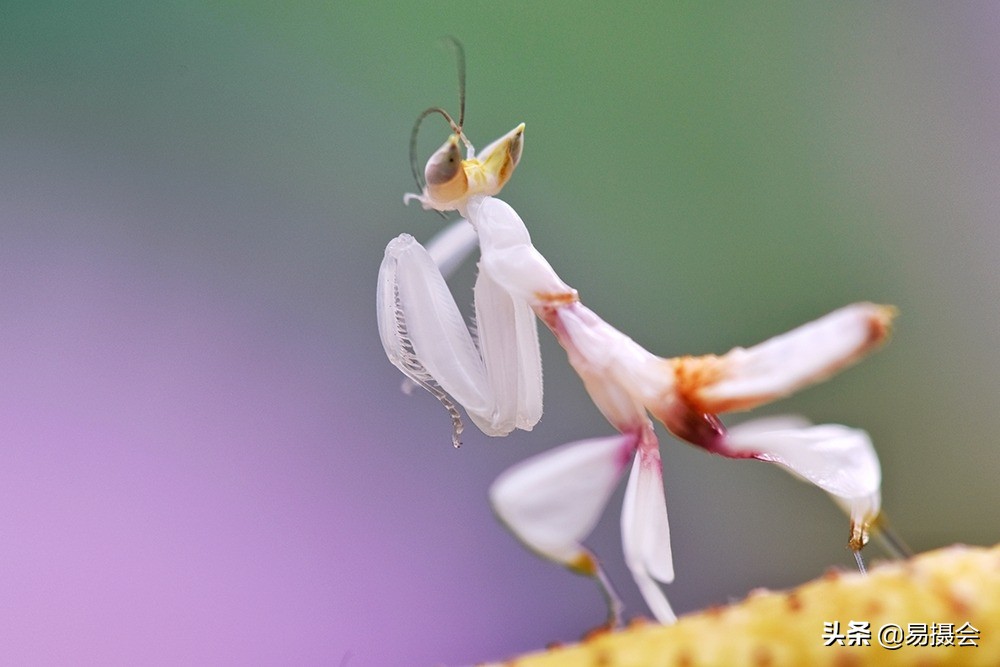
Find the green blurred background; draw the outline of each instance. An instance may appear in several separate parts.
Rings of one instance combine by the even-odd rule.
[[[549,335],[542,331],[547,410],[536,431],[496,441],[468,431],[462,450],[451,450],[448,418],[431,397],[405,395],[378,342],[374,318],[375,279],[384,244],[404,230],[427,240],[442,220],[400,201],[412,188],[407,149],[412,120],[428,105],[457,109],[455,61],[437,39],[449,33],[464,41],[468,58],[467,134],[479,146],[526,121],[525,156],[504,195],[530,227],[535,244],[592,309],[659,355],[718,352],[764,339],[851,301],[895,303],[901,312],[891,345],[843,375],[761,412],[791,412],[868,429],[882,458],[884,506],[904,539],[920,550],[955,542],[996,542],[998,383],[1000,208],[1000,11],[994,3],[611,3],[7,2],[0,6],[0,251],[2,416],[10,439],[0,450],[4,495],[0,612],[8,655],[53,664],[161,663],[456,664],[491,659],[577,637],[603,618],[600,598],[592,585],[528,554],[495,523],[484,498],[488,482],[513,462],[562,442],[611,433]],[[821,493],[762,463],[725,461],[664,437],[663,451],[677,578],[666,593],[681,612],[739,597],[755,586],[791,586],[834,565],[851,566],[846,519]],[[645,610],[620,559],[617,498],[590,541],[635,614]],[[423,156],[443,140],[447,128],[431,119],[420,137]],[[473,269],[467,266],[454,281],[459,303],[470,303]]]

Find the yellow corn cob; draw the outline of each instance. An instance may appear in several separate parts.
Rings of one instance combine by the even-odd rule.
[[[638,623],[620,631],[597,633],[580,643],[521,657],[492,667],[696,667],[705,666],[796,667],[802,666],[859,667],[866,665],[928,667],[1000,667],[1000,545],[990,548],[955,546],[923,554],[905,562],[892,562],[874,566],[869,574],[833,572],[788,592],[753,591],[743,602],[684,616],[673,626]],[[870,646],[825,645],[833,634],[825,624],[839,622],[838,633],[850,640],[849,625],[851,621],[869,622]],[[927,624],[927,635],[938,629],[946,637],[950,623],[955,644],[973,642],[977,646],[908,646],[906,638],[920,633],[909,624]],[[902,631],[897,650],[880,645],[880,628],[892,624]],[[972,629],[959,632],[967,622]]]

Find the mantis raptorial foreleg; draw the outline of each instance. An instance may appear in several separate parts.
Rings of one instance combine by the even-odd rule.
[[[523,302],[515,301],[483,272],[476,283],[476,314],[480,329],[478,345],[469,331],[437,265],[429,252],[410,235],[403,234],[388,244],[380,272],[377,308],[380,334],[387,356],[404,374],[439,398],[450,411],[454,424],[454,444],[458,446],[462,426],[456,410],[448,395],[464,407],[475,424],[488,435],[505,435],[515,428],[530,430],[542,415],[541,367],[536,326],[532,312]]]

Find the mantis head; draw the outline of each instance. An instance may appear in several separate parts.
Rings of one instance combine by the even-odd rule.
[[[477,153],[463,131],[465,104],[465,58],[461,44],[453,38],[446,38],[446,42],[455,49],[458,65],[460,110],[457,123],[442,107],[431,107],[422,112],[418,117],[411,134],[410,149],[411,168],[420,193],[409,193],[404,196],[404,204],[415,198],[424,208],[440,211],[458,210],[464,217],[470,196],[492,196],[498,194],[509,179],[520,159],[523,147],[524,122]],[[449,123],[452,133],[447,140],[427,161],[422,179],[417,167],[416,140],[420,125],[427,116],[438,113]],[[460,143],[467,149],[463,160]]]
[[[417,199],[426,208],[440,211],[457,210],[464,212],[468,198],[474,195],[492,196],[498,194],[510,178],[519,161],[523,147],[525,127],[522,123],[475,155],[469,143],[469,156],[463,160],[459,143],[467,141],[461,133],[452,134],[444,144],[429,158],[424,171],[425,183],[421,195],[407,195],[406,200]]]

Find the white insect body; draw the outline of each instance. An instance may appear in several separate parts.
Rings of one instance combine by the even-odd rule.
[[[440,399],[452,415],[456,447],[462,428],[456,401],[484,433],[501,436],[516,428],[530,430],[542,413],[541,365],[534,314],[555,334],[596,405],[620,434],[563,445],[508,469],[492,486],[489,497],[498,516],[523,543],[542,556],[597,579],[607,597],[612,622],[618,622],[620,606],[596,559],[581,543],[594,526],[615,487],[631,462],[621,519],[624,558],[648,605],[662,623],[676,618],[657,582],[669,583],[674,578],[659,448],[650,413],[676,436],[716,454],[774,462],[828,492],[851,517],[850,547],[861,549],[880,515],[880,467],[867,433],[839,425],[814,426],[798,418],[770,418],[725,429],[716,414],[753,408],[823,379],[861,358],[887,338],[893,309],[868,303],[854,304],[749,349],[737,348],[725,355],[666,359],[653,355],[589,310],[532,244],[526,225],[509,205],[495,197],[519,161],[523,144],[523,123],[476,155],[459,127],[452,123],[456,131],[428,162],[424,192],[406,196],[436,210],[457,210],[466,217],[425,247],[403,233],[387,245],[379,277],[378,306],[379,330],[387,356],[405,375]],[[441,267],[452,268],[476,243],[481,247],[475,299],[477,337],[470,333],[445,282]],[[469,158],[460,160],[458,142],[467,143]]]

